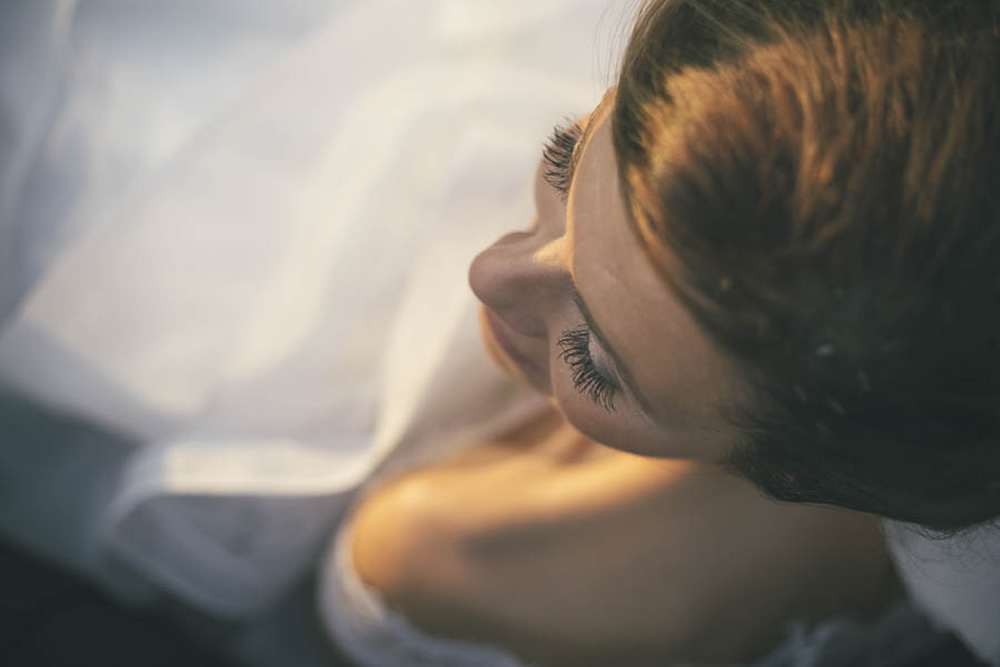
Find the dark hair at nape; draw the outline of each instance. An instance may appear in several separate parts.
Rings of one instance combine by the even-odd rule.
[[[677,0],[646,3],[623,60],[612,120],[621,184],[631,222],[661,273],[721,351],[743,371],[750,399],[729,407],[726,416],[744,434],[727,463],[776,499],[839,505],[950,532],[1000,517],[1000,120],[1000,10],[995,0]]]

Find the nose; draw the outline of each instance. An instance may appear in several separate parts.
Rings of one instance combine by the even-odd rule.
[[[474,293],[486,306],[520,334],[533,337],[544,337],[548,331],[548,323],[567,293],[570,279],[569,266],[569,248],[565,234],[560,230],[540,223],[531,231],[508,234],[478,255],[470,267],[469,280]]]

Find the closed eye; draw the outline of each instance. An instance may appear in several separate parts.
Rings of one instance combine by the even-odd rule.
[[[569,122],[555,128],[547,141],[542,154],[545,165],[544,180],[558,192],[564,203],[566,202],[575,167],[576,149],[583,133],[581,126],[576,122]]]
[[[615,410],[614,401],[620,389],[617,382],[599,369],[594,362],[590,350],[590,331],[585,325],[566,332],[561,336],[557,343],[561,350],[560,359],[568,365],[571,371],[574,388],[593,402],[611,412]]]

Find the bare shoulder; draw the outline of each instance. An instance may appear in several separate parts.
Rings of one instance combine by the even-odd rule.
[[[520,452],[485,465],[455,465],[418,471],[382,487],[364,502],[355,518],[353,554],[359,575],[426,631],[505,645],[544,664],[583,664],[581,656],[621,655],[627,649],[639,660],[650,656],[709,660],[743,658],[769,646],[787,620],[875,606],[891,574],[876,520],[846,511],[779,504],[763,498],[752,486],[712,466],[647,459],[617,452],[597,450],[570,463]]]

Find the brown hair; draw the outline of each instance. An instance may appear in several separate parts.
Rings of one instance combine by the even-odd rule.
[[[777,499],[836,504],[950,531],[1000,517],[1000,40],[998,3],[992,0],[676,0],[649,3],[635,29],[623,62],[612,120],[621,181],[632,223],[662,274],[720,349],[743,370],[751,396],[726,414],[745,434],[728,463]]]

